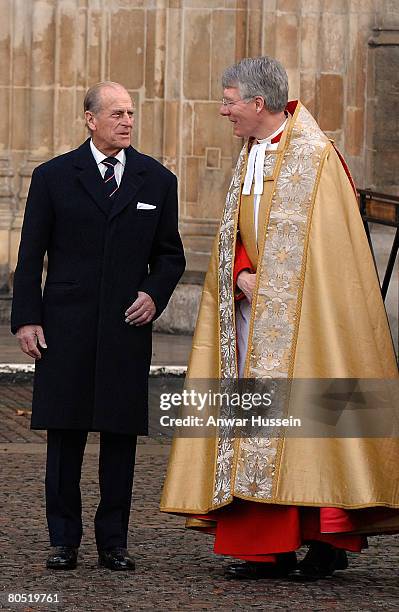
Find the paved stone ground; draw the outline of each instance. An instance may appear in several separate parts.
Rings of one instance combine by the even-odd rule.
[[[68,612],[123,612],[129,610],[182,611],[295,610],[299,608],[305,611],[339,610],[346,611],[369,610],[395,610],[399,608],[399,540],[398,536],[371,538],[369,549],[359,556],[351,555],[350,568],[330,579],[307,585],[293,584],[281,580],[236,582],[223,579],[223,568],[228,561],[212,553],[212,537],[184,530],[183,519],[158,512],[158,502],[169,449],[168,441],[148,438],[139,445],[130,533],[130,548],[137,561],[136,573],[120,574],[98,568],[92,524],[98,494],[97,477],[97,444],[89,443],[86,453],[82,481],[85,532],[77,570],[64,573],[52,573],[43,568],[48,546],[44,515],[43,487],[45,452],[44,435],[40,432],[30,432],[28,428],[31,389],[28,384],[8,385],[4,383],[0,387],[0,595],[0,609],[34,611],[56,610]],[[60,593],[63,602],[58,606],[35,605],[12,607],[3,600],[7,592],[44,593]]]

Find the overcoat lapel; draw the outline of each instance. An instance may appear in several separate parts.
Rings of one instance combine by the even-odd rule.
[[[108,197],[104,189],[102,178],[90,148],[90,139],[87,139],[76,151],[74,162],[75,167],[78,169],[78,179],[82,184],[100,210],[107,216],[108,216],[110,208]]]

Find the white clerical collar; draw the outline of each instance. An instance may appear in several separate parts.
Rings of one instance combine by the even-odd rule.
[[[288,119],[289,118],[286,118],[282,125],[272,134],[266,138],[264,139],[257,139],[258,144],[262,144],[266,142],[269,143],[275,138],[282,132],[283,132],[287,123]]]
[[[103,160],[107,158],[108,156],[101,152],[94,144],[92,139],[90,139],[90,144],[91,150],[97,164],[98,165],[103,162]],[[121,149],[117,154],[112,157],[114,157],[124,166],[126,162],[126,154],[124,149]]]
[[[252,183],[254,182],[254,195],[259,195],[263,194],[263,172],[266,149],[271,145],[271,141],[283,131],[286,125],[288,119],[286,119],[280,127],[272,134],[265,139],[262,139],[252,145],[248,158],[246,174],[242,191],[243,195],[250,195],[252,187]]]

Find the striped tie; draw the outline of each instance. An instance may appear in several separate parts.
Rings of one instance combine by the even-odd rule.
[[[107,195],[110,197],[114,196],[114,195],[118,189],[118,185],[115,176],[115,167],[119,160],[113,157],[109,157],[101,161],[107,166],[107,168],[104,177],[104,182]]]

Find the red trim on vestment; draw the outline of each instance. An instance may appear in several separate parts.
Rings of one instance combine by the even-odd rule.
[[[289,112],[292,116],[293,115],[295,111],[299,101],[297,100],[292,100],[288,102],[285,110]]]
[[[333,142],[333,144],[334,148],[337,153],[342,165],[349,180],[354,191],[356,198],[357,196],[357,192],[355,184],[348,167],[342,155],[335,145]]]

